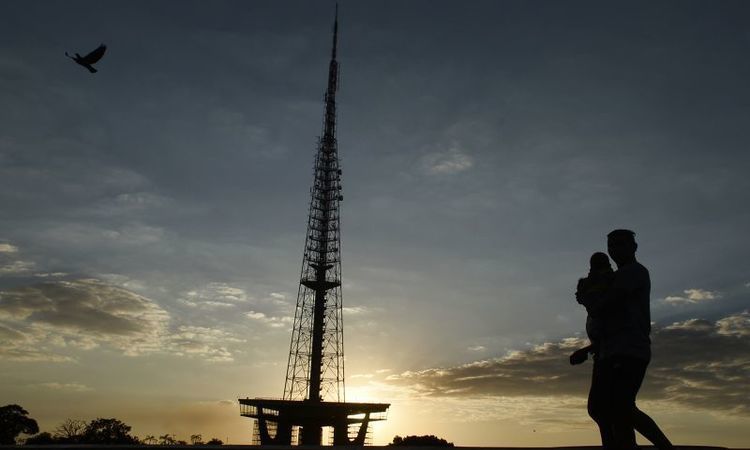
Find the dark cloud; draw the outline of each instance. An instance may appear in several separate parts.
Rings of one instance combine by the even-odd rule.
[[[640,398],[674,402],[685,406],[746,415],[750,413],[750,311],[724,317],[717,321],[694,319],[656,328],[653,334],[653,358]],[[512,352],[501,358],[479,361],[458,366],[406,372],[388,377],[389,382],[410,387],[417,393],[430,397],[511,397],[534,396],[562,397],[587,395],[590,366],[573,367],[568,364],[567,358],[571,351],[585,344],[582,339],[571,338],[553,343],[545,343],[526,350]]]
[[[199,356],[210,361],[232,361],[232,354],[227,348],[228,344],[242,342],[230,333],[206,327],[182,325],[171,325],[170,315],[151,300],[124,288],[94,279],[80,279],[47,282],[0,291],[0,335],[2,342],[0,357],[8,359],[57,361],[70,359],[65,353],[65,347],[88,350],[104,345],[130,355],[159,352],[188,356]],[[232,289],[224,288],[224,293],[237,294]]]
[[[51,282],[5,290],[0,293],[0,317],[47,325],[58,328],[91,335],[112,336],[122,336],[135,335],[148,332],[168,318],[166,313],[149,300],[132,292],[91,279]]]

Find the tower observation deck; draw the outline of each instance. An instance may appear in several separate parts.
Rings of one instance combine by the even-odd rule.
[[[331,431],[332,445],[365,445],[370,422],[384,419],[389,403],[346,403],[345,398],[340,244],[340,203],[343,199],[336,133],[336,98],[339,70],[337,59],[338,10],[333,29],[333,42],[326,94],[323,133],[317,146],[305,244],[283,398],[279,399],[249,398],[239,399],[241,415],[255,419],[254,442],[263,445],[322,445],[324,427]]]

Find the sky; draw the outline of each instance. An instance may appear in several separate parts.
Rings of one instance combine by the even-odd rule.
[[[598,434],[584,407],[592,365],[569,367],[566,356],[585,341],[585,313],[573,296],[577,279],[587,274],[590,253],[605,250],[607,232],[618,227],[635,230],[640,261],[650,270],[654,355],[638,402],[676,443],[748,447],[750,419],[750,207],[750,57],[750,5],[744,2],[408,1],[339,2],[338,143],[343,172],[342,255],[347,401],[391,402],[388,420],[374,427],[374,443],[385,444],[395,435],[434,434],[460,445],[523,446],[597,444]],[[273,1],[72,1],[0,2],[0,404],[19,403],[48,431],[67,418],[118,417],[139,436],[171,433],[184,440],[197,433],[235,443],[251,442],[251,420],[239,416],[238,397],[281,397],[296,299],[316,144],[321,131],[334,2]],[[64,52],[86,53],[103,42],[109,47],[94,76],[65,57]]]

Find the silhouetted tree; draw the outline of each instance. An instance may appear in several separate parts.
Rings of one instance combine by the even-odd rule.
[[[200,434],[195,434],[190,436],[190,440],[192,445],[201,445],[203,444],[202,439],[202,435]]]
[[[98,418],[93,420],[87,425],[81,440],[81,442],[89,444],[135,444],[139,442],[138,439],[130,435],[131,427],[119,420],[114,418]]]
[[[79,443],[82,439],[87,427],[86,421],[74,419],[67,419],[59,425],[55,430],[54,437],[62,443]]]
[[[15,404],[11,404],[0,407],[0,445],[12,445],[16,443],[16,439],[19,434],[34,434],[39,432],[38,423],[33,419],[28,417],[28,412],[20,406]]]
[[[397,435],[393,438],[393,442],[388,445],[391,446],[417,446],[421,447],[426,446],[452,447],[455,445],[433,435],[411,436],[401,437]]]
[[[142,441],[144,444],[151,445],[155,444],[157,442],[156,438],[152,435],[148,435],[144,437]]]
[[[169,434],[166,434],[159,437],[159,444],[162,445],[172,445],[176,444],[176,440],[173,435]]]
[[[26,445],[48,445],[55,444],[59,443],[58,439],[48,432],[42,432],[26,439],[25,442]]]
[[[213,438],[206,442],[206,445],[223,445],[223,441],[217,438]]]

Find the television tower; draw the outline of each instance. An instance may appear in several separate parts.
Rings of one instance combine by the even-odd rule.
[[[336,94],[338,87],[339,66],[337,61],[338,5],[333,30],[333,41],[327,88],[325,95],[325,113],[322,137],[318,141],[302,265],[283,398],[279,399],[248,398],[239,399],[241,415],[255,419],[254,442],[263,445],[322,445],[324,428],[331,430],[332,445],[365,445],[370,421],[384,420],[389,403],[345,403],[340,234],[341,170],[339,164],[336,134]]]
[[[314,178],[311,194],[306,237],[284,393],[284,398],[288,400],[301,399],[320,400],[331,398],[337,401],[344,401],[344,372],[342,314],[340,238],[339,227],[340,221],[341,183],[336,134],[336,93],[338,86],[338,63],[336,59],[338,25],[337,13],[333,31],[333,41],[327,88],[325,95],[325,114],[322,136],[319,140],[314,166]]]

